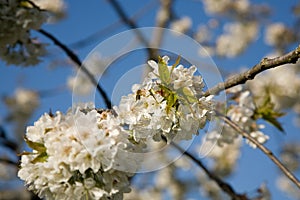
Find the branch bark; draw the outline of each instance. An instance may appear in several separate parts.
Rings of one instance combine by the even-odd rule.
[[[82,48],[89,45],[98,40],[99,40],[100,37],[104,37],[105,35],[109,35],[114,31],[121,25],[122,25],[123,20],[119,19],[118,20],[110,24],[102,29],[97,31],[98,32],[93,33],[85,38],[79,40],[68,45],[72,48],[75,49],[77,49]],[[156,1],[154,0],[155,1],[151,1],[145,5],[140,9],[132,15],[131,15],[129,19],[132,21],[136,21],[137,19],[142,17],[144,15],[149,11],[153,9],[156,4]]]
[[[148,54],[148,59],[152,59],[156,60],[158,56],[156,51],[152,48],[150,48],[150,45],[146,38],[143,35],[139,30],[137,24],[132,20],[130,18],[126,13],[120,4],[115,0],[109,0],[110,3],[121,19],[129,28],[134,29],[135,32],[138,38],[145,46],[147,50]]]
[[[18,165],[18,162],[5,158],[0,158],[0,162],[12,165],[16,167],[18,167],[19,163]]]
[[[230,196],[232,200],[249,200],[249,198],[245,195],[247,194],[240,194],[235,191],[231,185],[225,182],[215,174],[208,169],[202,162],[190,153],[181,148],[180,146],[173,142],[169,143],[180,152],[189,158],[199,166],[211,180],[213,180],[220,188],[220,189]],[[166,143],[167,141],[167,139],[166,138],[162,136],[162,138]]]
[[[220,113],[217,113],[217,115],[221,117],[224,121],[224,122],[230,126],[241,135],[248,140],[253,143],[267,156],[268,156],[273,163],[278,166],[281,171],[300,189],[300,182],[294,174],[287,168],[285,166],[273,153],[272,151],[271,151],[266,147],[250,136],[246,131],[239,127],[239,125],[234,122],[227,117]]]
[[[157,16],[156,25],[159,29],[155,30],[152,40],[152,46],[156,47],[154,48],[159,48],[160,45],[163,38],[164,29],[162,28],[166,28],[168,23],[169,23],[172,13],[172,7],[173,1],[171,0],[161,0],[160,3],[161,3],[161,7],[159,11],[158,10],[158,15],[160,14],[165,16],[166,17],[161,17]],[[157,52],[157,49],[156,50]]]
[[[280,66],[285,64],[289,64],[289,63],[293,64],[297,63],[297,62],[300,57],[300,44],[296,49],[284,55],[274,58],[270,59],[268,58],[264,58],[257,64],[250,69],[243,73],[235,75],[231,77],[224,82],[216,85],[210,89],[207,90],[204,94],[204,96],[214,95],[218,95],[220,92],[224,90],[240,84],[244,84],[246,81],[254,79],[255,76],[260,73],[266,70]]]
[[[53,43],[62,49],[67,55],[76,65],[76,66],[84,72],[92,83],[92,84],[96,86],[96,87],[103,99],[108,109],[110,109],[112,108],[112,104],[108,96],[104,90],[97,81],[94,77],[92,73],[84,66],[78,56],[70,49],[64,44],[51,34],[46,31],[42,29],[41,29],[37,31],[48,38],[53,41]]]

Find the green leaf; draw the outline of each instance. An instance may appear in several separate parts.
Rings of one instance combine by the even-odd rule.
[[[174,69],[177,65],[179,65],[181,58],[182,57],[178,56],[175,62],[172,66],[170,74],[171,75]]]
[[[160,83],[161,95],[163,96],[167,103],[167,107],[166,109],[168,114],[171,109],[171,108],[176,106],[178,102],[178,95],[167,87],[161,84]]]
[[[48,157],[47,153],[45,152],[43,152],[40,154],[30,162],[33,164],[35,164],[39,162],[46,162]]]
[[[275,111],[275,106],[273,102],[272,104],[270,97],[268,96],[265,100],[263,104],[257,107],[254,114],[254,119],[262,118],[263,119],[271,124],[275,127],[282,132],[284,132],[284,130],[280,123],[277,119],[278,118],[285,115],[285,113],[281,112]]]
[[[274,116],[269,115],[265,115],[264,114],[263,119],[270,123],[274,126],[279,130],[282,132],[284,132],[284,130],[280,123]]]
[[[42,143],[34,142],[30,141],[26,136],[24,139],[28,146],[33,149],[41,153],[44,152],[46,152],[46,148]]]
[[[185,100],[186,100],[190,103],[193,103],[198,102],[197,98],[195,97],[193,93],[188,87],[185,87],[181,89],[181,92]]]
[[[167,65],[164,60],[160,57],[159,56],[158,66],[158,70],[159,76],[163,84],[164,84],[168,85],[170,82],[170,73]]]

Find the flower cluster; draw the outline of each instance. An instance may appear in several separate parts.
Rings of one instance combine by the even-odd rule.
[[[287,143],[284,145],[280,156],[282,161],[287,168],[293,172],[299,171],[300,167],[299,160],[300,162],[300,147],[299,143],[293,142],[289,143]],[[286,176],[282,175],[280,175],[277,180],[277,185],[279,189],[286,193],[290,197],[295,199],[299,199],[300,197],[299,189],[294,185],[292,183]]]
[[[195,37],[196,40],[202,43],[203,47],[208,51],[210,55],[216,54],[215,55],[223,57],[232,58],[244,52],[249,45],[256,39],[259,32],[259,22],[265,19],[269,15],[270,11],[269,7],[267,5],[263,4],[250,3],[249,0],[202,0],[206,12],[211,17],[207,24],[200,26]],[[223,27],[223,33],[218,35],[213,34],[219,32],[218,27]],[[201,55],[206,55],[200,48],[199,53]],[[229,22],[224,23],[224,18],[228,18]]]
[[[90,93],[94,87],[90,80],[89,79],[84,72],[80,71],[73,76],[70,76],[67,81],[67,84],[70,89],[73,93],[73,94],[82,95],[82,96],[90,94]],[[96,77],[101,75],[105,72],[106,66],[109,61],[109,59],[102,56],[101,54],[97,53],[92,53],[85,61],[83,64],[85,68],[89,70],[89,72],[95,76]]]
[[[21,161],[21,168],[18,174],[21,179],[25,180],[30,189],[37,193],[41,197],[52,199],[77,199],[86,196],[93,199],[119,198],[126,192],[130,191],[128,178],[139,169],[142,158],[142,152],[148,139],[160,140],[164,137],[168,140],[186,140],[191,139],[193,134],[198,134],[198,130],[204,126],[212,113],[213,105],[209,97],[202,97],[204,85],[201,76],[195,76],[196,67],[185,68],[179,64],[179,57],[174,65],[168,66],[169,57],[159,58],[159,63],[148,61],[153,70],[142,84],[133,86],[133,93],[123,97],[119,106],[114,107],[114,111],[109,111],[78,107],[73,112],[68,111],[66,115],[59,112],[55,114],[44,114],[34,125],[27,128],[26,143],[34,150],[30,152],[24,152]]]
[[[220,36],[217,40],[216,43],[216,51],[217,55],[229,57],[234,57],[243,52],[246,47],[256,38],[258,30],[258,27],[256,22],[248,22],[246,23],[238,23],[226,24],[224,27],[225,33],[221,35]],[[235,41],[237,42],[232,42]]]
[[[158,141],[165,137],[168,141],[173,140],[175,141],[191,139],[193,135],[197,135],[199,129],[203,127],[207,121],[208,117],[211,113],[213,104],[210,100],[211,97],[201,97],[204,86],[201,76],[193,76],[196,71],[196,67],[192,66],[188,69],[178,64],[179,60],[172,66],[167,65],[169,58],[166,56],[159,59],[158,63],[152,60],[147,63],[154,69],[149,74],[141,85],[134,85],[132,89],[133,93],[122,97],[119,106],[114,108],[121,122],[128,127],[136,141],[151,139]]]
[[[281,50],[288,46],[290,44],[295,41],[296,37],[294,32],[283,24],[284,23],[272,23],[274,24],[270,24],[266,29],[265,34],[265,40],[266,44],[273,46],[278,49]]]
[[[12,64],[19,65],[21,64],[25,66],[38,64],[39,60],[39,57],[45,54],[45,45],[41,43],[37,40],[31,37],[30,30],[36,30],[40,28],[43,23],[47,20],[46,12],[41,10],[30,1],[10,0],[0,0],[0,16],[1,22],[0,33],[0,58],[7,62],[7,64]]]
[[[128,138],[128,134],[119,125],[118,121],[110,111],[98,111],[94,109],[81,109],[79,106],[74,112],[68,111],[66,115],[59,112],[55,115],[51,114],[44,114],[34,125],[27,128],[26,139],[28,146],[32,148],[33,152],[24,152],[21,159],[21,168],[18,173],[18,176],[25,181],[29,188],[35,192],[41,197],[45,197],[48,199],[81,199],[87,197],[93,199],[104,199],[113,197],[115,199],[121,198],[124,192],[130,191],[128,178],[133,174],[125,171],[126,167],[131,168],[138,168],[138,160],[132,162],[135,159],[121,158],[122,152],[132,150],[132,145]],[[135,146],[133,151],[138,152],[138,147]],[[122,171],[117,169],[122,165]]]
[[[40,103],[40,97],[38,93],[34,91],[22,88],[17,88],[13,96],[6,96],[3,98],[4,102],[7,107],[9,111],[9,112],[6,118],[9,121],[14,123],[14,129],[15,137],[19,143],[23,142],[24,128],[28,122],[28,121],[33,114],[35,110],[36,110]]]
[[[192,26],[192,22],[190,18],[188,17],[183,17],[175,21],[170,25],[172,30],[182,33],[184,33],[188,31],[191,27]]]
[[[212,150],[210,151],[208,156],[213,159],[214,163],[213,167],[213,171],[217,174],[222,177],[230,175],[234,170],[236,166],[237,160],[239,159],[240,155],[241,142],[241,138],[239,138],[235,140],[230,144],[223,144],[223,146],[219,146],[219,145],[214,146]]]
[[[249,81],[248,84],[249,88],[253,91],[254,96],[258,102],[262,102],[262,101],[269,96],[274,104],[276,110],[286,109],[296,107],[298,103],[299,105],[300,95],[299,96],[300,87],[299,66],[291,64],[287,66],[290,70],[286,70],[286,68],[279,67],[272,69],[260,74],[256,77],[255,81]]]
[[[226,114],[230,119],[241,127],[260,143],[262,144],[266,142],[270,137],[266,135],[260,130],[265,127],[261,124],[258,124],[254,118],[255,111],[256,107],[252,96],[249,90],[244,89],[242,86],[237,86],[228,90],[227,89],[228,94],[232,96],[233,101],[229,106]],[[225,144],[229,144],[233,143],[235,139],[239,137],[239,133],[238,133],[230,126],[225,123],[221,134],[215,131],[213,131],[209,134],[211,139],[216,139],[219,146],[223,146]],[[246,142],[252,147],[256,149],[256,145],[251,142],[247,140]]]
[[[50,21],[61,19],[65,14],[65,4],[63,0],[32,0],[33,3],[41,9],[43,10],[47,10],[50,14]]]

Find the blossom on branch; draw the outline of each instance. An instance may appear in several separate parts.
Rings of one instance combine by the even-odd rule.
[[[165,136],[169,142],[171,140],[179,141],[192,139],[192,135],[197,135],[199,129],[204,127],[212,111],[213,104],[210,97],[200,97],[203,93],[204,83],[201,76],[195,76],[196,67],[185,68],[179,64],[179,58],[173,66],[168,65],[169,57],[165,56],[157,63],[151,59],[148,63],[153,69],[149,74],[141,85],[133,85],[131,94],[122,97],[119,106],[114,108],[122,124],[126,125],[133,135],[136,141],[144,141],[150,138],[159,141]]]
[[[253,97],[249,90],[244,89],[242,86],[236,86],[227,90],[227,92],[233,101],[229,101],[229,104],[226,112],[226,116],[244,130],[249,133],[251,137],[252,137],[262,144],[266,142],[269,138],[269,136],[260,131],[265,127],[261,124],[257,124],[257,120],[255,119],[256,109],[257,109],[255,105]],[[220,134],[214,130],[209,134],[210,139],[216,139],[218,145],[222,147],[227,144],[231,144],[241,135],[237,132],[228,124],[224,124],[222,134]],[[246,143],[250,145],[251,147],[256,148],[256,145],[251,142],[247,140]]]
[[[45,45],[36,39],[31,36],[30,30],[38,30],[47,19],[47,15],[45,11],[42,10],[36,6],[30,1],[10,0],[0,0],[0,19],[1,24],[0,29],[0,58],[4,60],[8,64],[21,65],[25,66],[34,65],[38,64],[41,61],[39,57],[45,55]]]
[[[120,171],[118,167],[123,164],[122,169],[126,169],[126,165],[137,168],[138,161],[128,163],[128,160],[120,158],[119,151],[125,151],[131,148],[132,144],[128,141],[128,134],[120,127],[117,119],[108,111],[98,111],[94,109],[83,109],[78,107],[73,114],[71,110],[65,115],[60,112],[56,112],[56,114],[45,114],[31,126],[27,128],[25,140],[29,147],[32,148],[32,152],[23,152],[21,160],[21,168],[17,175],[26,182],[29,190],[32,190],[40,196],[49,199],[79,199],[86,197],[93,199],[108,198],[120,199],[124,192],[130,191],[128,178],[134,174],[124,171]],[[134,151],[139,152],[136,146]]]

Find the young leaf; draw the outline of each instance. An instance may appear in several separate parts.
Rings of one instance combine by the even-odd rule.
[[[254,115],[254,119],[262,118],[274,126],[279,130],[284,133],[284,129],[283,128],[277,119],[278,118],[286,114],[284,113],[275,111],[274,109],[274,105],[271,101],[270,97],[267,97],[262,105],[256,108]]]
[[[195,97],[193,93],[189,88],[185,87],[181,89],[181,92],[184,98],[185,99],[190,103],[194,103],[198,101],[196,97]]]
[[[33,149],[41,153],[44,152],[46,152],[46,148],[42,143],[34,142],[30,141],[26,136],[24,139],[28,146]]]
[[[168,85],[170,82],[170,73],[167,65],[163,59],[159,57],[158,66],[158,70],[159,76],[163,84],[164,84]]]
[[[46,162],[48,157],[47,153],[45,152],[43,152],[40,154],[30,162],[33,164],[35,164],[39,162]]]
[[[172,107],[176,106],[177,102],[178,102],[178,98],[177,94],[165,86],[161,84],[160,86],[161,90],[161,95],[163,96],[167,103],[167,107],[166,108],[168,114],[169,112],[170,111]]]
[[[179,65],[181,58],[182,57],[178,56],[175,62],[172,66],[170,74],[171,75],[174,69],[177,65]]]

